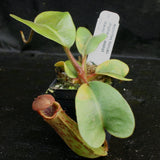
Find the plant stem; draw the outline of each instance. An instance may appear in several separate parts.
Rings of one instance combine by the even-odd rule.
[[[82,69],[85,73],[85,74],[87,78],[87,69],[86,64],[87,56],[85,55],[82,59]]]
[[[89,75],[88,74],[87,79],[89,81],[94,80],[98,75],[94,73]]]
[[[88,85],[88,83],[85,72],[83,69],[84,68],[80,66],[77,62],[77,61],[72,54],[69,48],[65,47],[64,46],[64,50],[67,55],[68,58],[71,62],[77,72],[78,76],[82,83],[87,83]]]

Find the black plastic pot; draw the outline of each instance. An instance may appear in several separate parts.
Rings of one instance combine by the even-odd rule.
[[[48,93],[54,96],[55,100],[59,103],[60,103],[60,104],[63,109],[69,116],[75,120],[76,120],[75,111],[75,98],[77,90],[75,89],[54,89],[54,85],[55,86],[57,82],[56,78],[49,86],[48,91],[47,89],[47,93]]]
[[[48,91],[47,89],[47,93],[48,93],[54,96],[55,100],[60,103],[60,104],[63,109],[70,117],[76,121],[75,105],[75,98],[77,91],[76,89],[54,89],[55,84],[56,86],[57,80],[56,78],[49,86]],[[106,138],[108,143],[108,145],[111,137],[111,136],[106,130]]]

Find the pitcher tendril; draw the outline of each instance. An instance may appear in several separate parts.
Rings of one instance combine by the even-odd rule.
[[[30,43],[32,39],[34,31],[32,30],[31,30],[27,41],[24,35],[23,31],[20,31],[21,37],[23,42],[26,44]]]

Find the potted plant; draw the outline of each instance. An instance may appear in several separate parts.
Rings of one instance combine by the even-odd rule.
[[[45,37],[58,43],[63,47],[68,59],[67,61],[61,61],[56,63],[55,66],[58,70],[58,80],[59,80],[69,83],[68,89],[77,89],[75,98],[76,122],[67,115],[61,107],[60,105],[51,94],[46,94],[38,96],[34,101],[32,106],[44,119],[44,120],[50,124],[66,143],[75,153],[81,156],[89,158],[94,158],[107,155],[108,147],[106,139],[106,131],[113,136],[121,138],[126,138],[132,135],[135,127],[135,121],[134,116],[130,107],[126,100],[123,97],[111,84],[110,78],[114,78],[123,81],[131,81],[131,79],[125,78],[129,71],[128,65],[121,61],[116,59],[109,60],[97,66],[92,64],[87,64],[87,56],[96,49],[101,42],[106,38],[106,34],[101,34],[94,37],[86,27],[80,27],[76,30],[75,26],[69,13],[68,12],[46,11],[38,15],[33,22],[20,18],[12,14],[10,16],[28,26],[32,29],[29,41],[31,40],[33,30]],[[76,60],[72,54],[70,49],[74,43],[74,41],[81,56],[81,61]],[[21,34],[24,36],[22,31]]]

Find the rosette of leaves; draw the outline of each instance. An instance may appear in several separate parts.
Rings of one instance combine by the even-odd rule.
[[[115,137],[124,138],[129,137],[133,133],[135,126],[135,121],[134,116],[130,107],[126,100],[123,97],[115,88],[108,84],[100,81],[96,81],[96,77],[100,75],[111,77],[123,81],[131,81],[131,79],[125,78],[129,71],[128,65],[121,61],[116,59],[112,59],[105,62],[97,66],[93,74],[87,74],[87,68],[86,61],[88,54],[92,53],[98,46],[106,37],[106,35],[102,34],[95,36],[92,35],[89,30],[84,27],[79,27],[76,32],[75,26],[71,17],[68,12],[63,12],[47,11],[41,13],[35,18],[34,22],[28,21],[11,14],[11,17],[25,24],[31,28],[31,29],[45,37],[62,45],[69,59],[61,64],[65,71],[68,76],[73,79],[76,79],[80,86],[78,89],[75,100],[76,112],[77,120],[79,131],[82,137],[88,145],[94,148],[98,148],[104,143],[105,139],[105,130]],[[82,58],[82,64],[78,63],[71,53],[70,49],[74,43],[75,41],[77,48]]]

